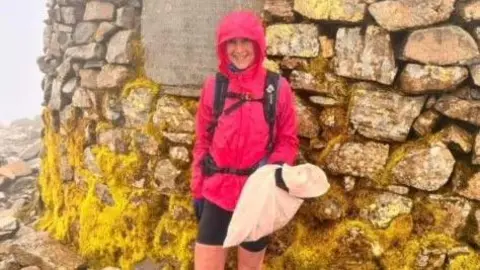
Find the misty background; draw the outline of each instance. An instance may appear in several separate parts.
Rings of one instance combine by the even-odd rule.
[[[41,82],[43,75],[40,71],[36,63],[36,59],[43,54],[43,43],[42,39],[44,26],[43,20],[47,17],[45,4],[45,0],[0,0],[0,58],[2,62],[0,65],[0,124],[5,124],[20,118],[32,118],[41,113],[41,104],[43,97],[43,93],[41,87]]]

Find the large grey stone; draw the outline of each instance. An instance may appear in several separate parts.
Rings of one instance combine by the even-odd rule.
[[[346,142],[348,143],[335,145],[332,151],[327,158],[327,169],[334,174],[345,174],[359,177],[363,177],[373,179],[383,170],[387,160],[389,152],[389,148],[388,144],[381,144],[372,142],[360,143]]]
[[[60,23],[54,23],[53,26],[54,31],[59,32],[73,33],[74,27],[75,26],[69,25],[68,25]]]
[[[159,144],[155,139],[155,138],[149,135],[138,132],[134,134],[133,138],[135,143],[139,148],[141,151],[149,155],[153,156],[158,154],[158,150]]]
[[[57,67],[60,64],[58,60],[54,58],[47,61],[45,56],[42,56],[37,58],[37,65],[38,65],[41,72],[46,74],[49,75],[54,75]]]
[[[408,150],[406,154],[401,159],[394,167],[392,171],[392,177],[395,182],[413,187],[422,190],[429,191],[433,191],[437,190],[441,187],[448,181],[453,169],[455,163],[455,159],[447,147],[442,143],[438,143],[425,148],[420,147]]]
[[[114,24],[110,22],[101,22],[96,31],[94,37],[96,42],[102,42],[105,40],[110,38],[118,29],[118,27]]]
[[[86,268],[86,261],[67,246],[51,238],[47,232],[38,232],[27,226],[21,226],[16,238],[2,242],[2,247],[8,254],[12,254],[20,265],[37,265],[41,266],[41,269],[82,269]]]
[[[127,29],[131,29],[135,27],[135,7],[125,6],[118,9],[117,10],[116,22],[114,23],[119,27]]]
[[[176,143],[189,145],[193,145],[194,140],[194,136],[193,134],[185,133],[179,133],[163,132],[162,135],[169,141],[173,143]]]
[[[265,4],[264,9],[267,15],[276,18],[280,18],[287,22],[293,22],[295,18],[294,16],[293,7],[293,0],[265,0]]]
[[[99,145],[107,146],[110,150],[111,151],[117,153],[126,153],[128,149],[128,143],[126,139],[127,137],[127,133],[124,129],[118,128],[114,128],[116,129],[111,129],[104,131],[103,131],[98,134],[97,141]]]
[[[133,58],[133,48],[132,44],[133,36],[134,32],[130,30],[121,31],[116,33],[110,40],[108,44],[107,52],[106,57],[107,62],[114,64],[128,64],[132,62]]]
[[[380,228],[384,229],[388,227],[391,221],[398,216],[404,214],[410,214],[413,206],[413,202],[410,198],[396,194],[388,192],[382,192],[380,193],[375,193],[371,195],[373,198],[372,203],[367,205],[360,209],[360,216],[365,219],[369,220],[376,228]]]
[[[168,132],[172,132],[177,133],[177,132],[184,133],[184,132],[193,133],[195,132],[195,121],[194,116],[173,97],[163,96],[157,101],[157,105],[153,117],[153,122],[155,126],[162,130],[166,128]]]
[[[461,87],[456,91],[455,91],[450,94],[458,98],[466,100],[480,100],[480,88],[472,87],[468,85],[464,85],[466,86]]]
[[[397,68],[393,50],[389,33],[381,28],[376,26],[368,26],[365,33],[363,35],[361,27],[347,28],[340,28],[337,32],[335,48],[334,68],[337,75],[358,79],[376,81],[387,85],[392,84],[397,72]]]
[[[94,35],[97,30],[98,26],[98,23],[92,22],[80,22],[76,27],[73,34],[73,39],[74,43],[79,45],[81,44],[85,44],[90,43],[94,41]]]
[[[174,166],[169,159],[163,159],[156,164],[154,175],[156,181],[157,189],[160,192],[168,194],[174,193],[177,189],[177,184],[175,180],[180,175],[181,171]]]
[[[57,67],[56,72],[57,76],[57,80],[62,81],[60,82],[64,83],[69,79],[74,76],[71,59],[67,58]]]
[[[62,58],[62,53],[59,42],[58,41],[58,33],[57,33],[54,31],[53,31],[50,38],[48,46],[46,46],[46,55],[47,55],[60,58],[61,56]]]
[[[176,147],[171,147],[169,150],[169,155],[170,159],[175,161],[180,162],[184,164],[188,164],[190,161],[189,152],[187,148],[182,146],[174,146]]]
[[[480,86],[480,64],[476,64],[478,65],[471,65],[470,68],[470,73],[472,78],[475,85]]]
[[[50,99],[48,102],[48,107],[53,110],[60,110],[63,104],[62,103],[62,92],[61,90],[63,85],[61,81],[57,79],[54,79],[51,92]]]
[[[479,131],[475,137],[474,148],[473,150],[472,163],[476,165],[480,165],[480,133]]]
[[[424,136],[432,132],[435,127],[439,121],[440,119],[440,114],[434,110],[427,110],[422,113],[416,118],[414,123],[412,127],[418,135]]]
[[[317,26],[313,24],[274,24],[266,28],[267,51],[267,55],[278,56],[314,57],[318,56],[319,50],[319,42],[318,37],[319,35]]]
[[[443,212],[447,218],[445,218],[442,220],[436,220],[436,225],[441,232],[447,235],[452,237],[457,238],[461,237],[462,231],[466,226],[468,217],[472,208],[472,206],[470,202],[464,198],[452,196],[435,195],[431,194],[433,195],[429,195],[427,201],[433,205],[437,209]]]
[[[385,1],[380,1],[372,4],[367,8],[379,25],[390,31],[402,30],[415,27],[422,27],[448,20],[454,8],[455,0],[389,0]]]
[[[146,125],[149,120],[149,116],[153,106],[153,100],[155,96],[154,92],[148,88],[136,88],[131,90],[128,96],[122,101],[122,105],[124,114],[126,121],[126,125],[129,127],[141,127]]]
[[[107,185],[97,183],[95,186],[95,193],[98,199],[104,204],[110,206],[114,206],[115,204],[115,202],[109,189]]]
[[[476,126],[480,126],[480,101],[476,100],[465,100],[452,95],[445,95],[440,98],[436,103],[434,107],[437,111],[450,118],[468,122]]]
[[[401,73],[399,79],[400,87],[403,92],[410,94],[424,94],[430,92],[447,92],[452,91],[468,77],[468,72],[467,68],[461,67],[445,67],[428,65],[424,66],[416,64],[408,64]]]
[[[313,92],[317,91],[317,90],[319,83],[312,74],[306,72],[295,70],[293,70],[290,76],[290,80],[291,86],[294,89],[299,89],[313,91]]]
[[[18,220],[16,218],[12,217],[1,217],[0,220],[0,241],[4,241],[4,240],[12,238],[17,232],[19,230],[20,224]]]
[[[417,30],[413,31],[408,37],[402,52],[403,57],[409,60],[417,61],[422,63],[436,65],[445,65],[466,64],[474,60],[480,56],[477,44],[471,35],[459,26],[449,25]]]
[[[299,136],[312,139],[318,136],[320,131],[320,127],[316,116],[314,112],[311,108],[307,106],[306,102],[301,99],[298,95],[295,100],[296,108],[296,113],[298,117],[298,134]]]
[[[51,25],[46,25],[44,28],[42,38],[43,36],[43,52],[45,53],[47,52],[47,48],[50,44],[52,38],[53,32],[53,26]]]
[[[473,21],[479,21],[480,19],[480,1],[478,0],[470,0],[466,1],[457,1],[459,2],[458,9],[459,13],[464,20],[468,22]]]
[[[467,154],[471,152],[474,139],[472,135],[464,129],[454,124],[450,124],[450,125],[441,130],[438,134],[438,139],[450,148],[451,150],[463,152],[463,153]]]
[[[80,82],[80,86],[90,89],[97,89],[97,81],[98,75],[100,72],[100,71],[93,69],[81,69],[79,72]]]
[[[258,11],[263,10],[264,0],[238,0],[234,1],[212,0],[193,1],[189,0],[178,0],[176,1],[144,1],[142,9],[141,26],[142,43],[145,48],[145,63],[146,75],[154,81],[167,85],[201,85],[207,75],[216,72],[217,62],[215,40],[215,30],[219,21],[225,14],[238,8],[248,8]],[[192,40],[196,41],[192,47]]]
[[[294,0],[294,10],[306,17],[316,20],[323,20],[338,21],[356,23],[363,21],[366,11],[367,4],[362,0],[332,0],[314,1]]]
[[[127,67],[122,65],[117,65],[107,64],[102,67],[97,77],[97,87],[101,89],[106,89],[119,88],[123,86],[127,80],[133,76],[133,71]]]
[[[466,163],[460,162],[455,166],[455,170],[452,178],[453,186],[453,191],[458,194],[466,198],[474,200],[480,201],[480,172],[476,171],[475,169],[470,167],[470,164]]]
[[[116,94],[111,92],[107,92],[102,102],[103,102],[103,107],[104,109],[103,116],[107,119],[111,121],[115,122],[121,119],[123,115],[121,98]]]
[[[39,139],[36,140],[36,141],[29,145],[28,145],[20,152],[19,157],[23,160],[29,160],[34,158],[38,156],[42,148],[43,144],[41,140]]]
[[[95,1],[89,1],[86,5],[84,16],[84,20],[87,21],[101,20],[110,21],[114,19],[115,13],[115,6],[112,4],[107,2]]]
[[[73,59],[86,60],[102,59],[105,55],[105,47],[103,44],[97,43],[90,43],[86,45],[77,46],[68,48],[65,52],[65,57],[69,57]]]
[[[92,103],[89,95],[86,89],[80,87],[78,88],[77,88],[73,95],[72,100],[72,106],[80,108],[90,108],[92,107]]]
[[[84,14],[84,8],[80,6],[70,6],[68,7],[61,7],[61,11],[62,19],[63,23],[71,25],[73,25],[81,21]]]
[[[66,51],[69,47],[73,45],[73,43],[72,32],[58,31],[57,30],[56,36],[59,47],[61,51],[62,52],[66,52]]]
[[[350,104],[350,121],[354,129],[364,136],[370,138],[378,140],[404,142],[407,137],[414,120],[419,115],[426,100],[425,96],[414,97],[401,95],[392,91],[384,91],[371,84],[361,83],[354,86]]]

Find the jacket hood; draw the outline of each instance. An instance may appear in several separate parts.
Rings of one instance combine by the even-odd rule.
[[[244,75],[248,75],[245,73],[251,73],[251,75],[259,75],[265,72],[263,66],[263,61],[265,57],[266,43],[264,33],[264,28],[260,19],[253,11],[235,11],[228,14],[221,20],[217,29],[217,55],[219,62],[219,71],[231,77],[232,72],[229,68],[230,63],[226,51],[226,41],[227,41],[233,38],[247,38],[251,40],[255,43],[255,58],[254,63],[246,70],[240,72]]]

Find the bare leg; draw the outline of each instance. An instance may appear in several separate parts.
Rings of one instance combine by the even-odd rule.
[[[228,249],[226,249],[221,246],[206,245],[198,243],[196,243],[195,246],[194,262],[195,266],[195,270],[223,270],[225,265]]]
[[[252,252],[245,249],[240,246],[238,248],[238,270],[261,270],[264,258],[265,252],[266,249],[256,252]]]

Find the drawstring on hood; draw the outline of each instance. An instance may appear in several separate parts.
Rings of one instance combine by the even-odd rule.
[[[254,93],[262,93],[266,71],[263,66],[263,62],[265,57],[266,45],[264,28],[260,19],[256,14],[251,11],[235,11],[230,13],[221,20],[217,32],[217,53],[219,61],[218,67],[220,72],[227,76],[231,80],[237,80],[240,87],[237,91],[248,91]],[[248,68],[241,70],[234,66],[229,59],[226,50],[226,41],[236,38],[246,38],[254,42],[255,52],[254,62]]]

